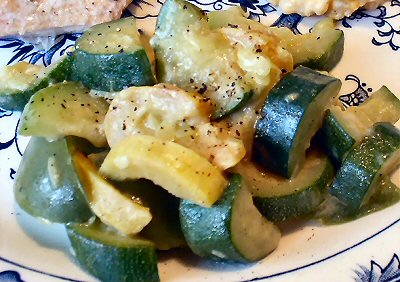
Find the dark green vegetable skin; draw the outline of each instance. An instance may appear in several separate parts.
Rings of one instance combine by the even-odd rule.
[[[362,140],[361,144],[350,151],[346,157],[334,181],[330,190],[330,194],[337,198],[345,208],[348,215],[356,214],[365,203],[367,197],[372,194],[379,183],[380,176],[380,170],[391,156],[396,156],[400,149],[400,131],[393,125],[389,123],[378,123],[374,126],[372,135],[366,137]],[[400,159],[396,159],[393,167],[395,167],[400,163]]]
[[[324,199],[335,172],[332,164],[327,159],[326,166],[320,176],[307,187],[299,187],[299,191],[292,194],[283,196],[266,198],[267,197],[254,197],[254,203],[261,213],[268,219],[274,222],[276,222],[305,217],[315,212]]]
[[[311,138],[316,132],[318,128],[309,135],[310,139],[300,140],[298,144],[294,144],[300,130],[309,130],[309,122],[304,117],[308,110],[312,110],[315,105],[326,88],[332,84],[336,85],[335,90],[330,95],[330,99],[337,95],[341,84],[338,79],[324,75],[305,67],[300,66],[291,73],[285,76],[271,91],[263,107],[260,118],[256,124],[256,133],[254,138],[253,155],[253,159],[261,165],[285,177],[290,178],[293,172],[294,162],[298,161],[297,157],[291,158],[293,151],[298,150],[296,146],[302,146],[301,151],[304,155]],[[322,124],[323,116],[323,109],[316,115],[308,118],[314,122],[317,118],[318,123]]]
[[[87,88],[110,92],[119,91],[125,88],[133,86],[138,86],[153,85],[156,83],[155,78],[152,72],[152,67],[145,50],[143,49],[130,53],[123,52],[114,54],[93,54],[89,52],[78,48],[74,54],[75,58],[74,63],[74,81],[81,81]]]
[[[220,199],[210,208],[205,208],[186,200],[182,200],[180,204],[180,216],[183,232],[190,249],[196,254],[200,256],[217,260],[221,260],[221,258],[213,254],[213,250],[222,250],[228,260],[243,262],[248,262],[248,260],[240,254],[233,244],[231,236],[231,224],[233,203],[236,199],[238,193],[241,188],[243,179],[240,175],[234,174],[230,179],[229,185],[226,191]]]
[[[130,237],[125,237],[117,234],[87,226],[72,225],[67,227],[67,233],[76,258],[80,265],[91,274],[103,282],[155,282],[160,281],[158,273],[157,262],[157,256],[155,248],[151,242],[141,239],[138,240]]]
[[[87,141],[73,137],[68,137],[52,142],[48,142],[45,138],[32,137],[25,151],[20,165],[18,169],[14,186],[15,198],[20,207],[33,216],[38,217],[53,222],[63,223],[78,222],[84,222],[93,216],[83,192],[79,178],[75,169],[73,161],[71,157],[74,151],[83,146],[88,147]],[[53,158],[53,161],[49,163],[49,158]],[[56,171],[56,175],[51,173]]]
[[[71,80],[72,74],[73,56],[67,56],[45,77],[39,81],[33,86],[25,90],[14,93],[0,93],[0,107],[7,110],[14,111],[23,111],[24,107],[29,100],[31,96],[41,89],[45,88],[54,83]]]

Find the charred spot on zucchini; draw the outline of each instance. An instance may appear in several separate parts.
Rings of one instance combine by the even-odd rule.
[[[111,231],[101,223],[96,222],[91,225],[69,225],[66,227],[68,236],[71,243],[72,250],[72,254],[76,259],[81,267],[87,271],[92,275],[102,281],[113,281],[128,282],[132,281],[145,282],[156,282],[160,281],[158,272],[157,261],[157,256],[154,244],[150,241],[137,237],[122,236],[115,232]]]
[[[400,117],[400,101],[387,87],[383,86],[375,92],[361,105],[354,107],[350,107],[343,111],[339,106],[334,106],[329,109],[326,114],[323,125],[319,133],[320,142],[331,158],[338,166],[342,162],[347,152],[354,146],[360,142],[362,138],[366,135],[371,127],[377,122],[383,122],[396,123]]]
[[[84,138],[88,140],[96,146],[101,147],[106,145],[106,139],[102,128],[102,124],[109,105],[103,98],[96,98],[89,95],[89,90],[84,87],[79,83],[75,82],[65,82],[52,85],[37,92],[31,97],[22,114],[18,130],[19,134],[26,136],[39,136],[54,140],[67,135],[72,135]]]
[[[218,260],[222,260],[244,262],[252,262],[263,258],[275,249],[280,238],[280,232],[278,228],[264,218],[253,204],[252,197],[247,187],[243,178],[237,174],[231,175],[229,186],[221,198],[211,208],[206,208],[198,205],[190,201],[182,200],[180,206],[180,216],[183,232],[190,249],[197,255]]]
[[[114,21],[93,26],[80,37],[76,43],[76,49],[74,53],[75,58],[73,71],[74,75],[74,80],[81,81],[87,88],[110,92],[118,91],[131,86],[152,85],[155,83],[155,79],[150,61],[147,53],[140,40],[140,35],[137,30],[134,17],[129,17]]]
[[[48,67],[30,64],[26,62],[20,62],[14,65],[5,67],[0,73],[0,107],[9,110],[18,111],[22,111],[24,107],[29,100],[31,96],[41,89],[45,88],[51,84],[61,82],[65,80],[70,80],[72,75],[72,70],[73,58],[70,56],[66,56],[57,63]]]
[[[256,125],[256,131],[253,146],[253,156],[254,160],[263,166],[287,178],[295,176],[304,162],[306,149],[310,146],[311,139],[320,127],[323,121],[325,111],[339,91],[341,84],[340,80],[320,73],[305,67],[300,66],[283,78],[271,91],[262,109],[261,116]]]
[[[332,165],[326,155],[315,149],[311,149],[308,153],[304,164],[297,175],[289,180],[283,177],[270,172],[259,167],[252,162],[242,163],[236,167],[236,171],[242,175],[247,181],[253,196],[255,205],[266,218],[272,221],[283,221],[296,218],[306,217],[314,212],[322,202],[330,184],[334,176],[334,170]]]
[[[73,156],[77,150],[90,147],[85,140],[72,137],[63,138],[53,142],[48,142],[46,139],[38,137],[32,137],[24,153],[22,160],[18,169],[14,186],[15,199],[20,207],[33,216],[38,217],[50,222],[66,223],[73,222],[85,222],[93,216],[86,199]]]
[[[156,54],[156,70],[158,79],[162,82],[175,84],[188,91],[197,93],[211,100],[214,107],[212,118],[217,119],[225,117],[245,105],[254,93],[254,82],[251,77],[247,79],[245,71],[238,64],[237,50],[222,33],[211,30],[207,22],[207,17],[201,10],[190,3],[180,0],[169,0],[163,6],[158,17],[156,30],[151,42]]]
[[[387,175],[400,164],[400,131],[393,125],[389,123],[377,123],[374,126],[370,135],[364,137],[360,144],[352,149],[347,155],[335,178],[329,193],[338,199],[348,215],[354,215],[368,202],[370,197],[374,192],[379,183],[380,178]]]

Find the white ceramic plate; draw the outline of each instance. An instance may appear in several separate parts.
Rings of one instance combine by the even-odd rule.
[[[162,281],[338,281],[400,281],[400,203],[387,209],[346,224],[335,226],[320,226],[314,222],[287,228],[277,250],[261,262],[250,265],[238,265],[218,264],[205,261],[178,251],[172,255],[160,257],[159,269]],[[0,110],[0,281],[91,281],[95,280],[74,264],[68,254],[68,241],[63,227],[59,225],[47,225],[29,216],[19,209],[14,202],[12,188],[15,172],[28,139],[16,136],[15,131],[20,113]],[[400,94],[400,1],[393,0],[384,6],[371,12],[360,11],[338,23],[338,27],[344,30],[346,36],[344,57],[332,73],[343,81],[342,102],[349,104],[357,104],[382,85],[386,85],[395,93]],[[0,66],[23,60],[47,65],[56,60],[75,39],[77,35],[61,35],[57,37],[39,41],[35,39],[0,39]],[[196,4],[207,10],[220,9],[239,4],[254,18],[269,24],[285,25],[304,33],[318,19],[314,18],[303,19],[297,15],[284,15],[262,0],[194,0]],[[138,0],[131,11],[138,20],[138,26],[147,32],[152,32],[161,2]],[[400,186],[400,175],[399,170],[393,177],[393,181]]]

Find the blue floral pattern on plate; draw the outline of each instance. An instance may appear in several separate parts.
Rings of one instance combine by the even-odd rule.
[[[24,280],[22,280],[20,275],[18,272],[9,270],[7,271],[0,272],[0,282],[24,282]]]
[[[355,272],[357,276],[355,279],[355,282],[396,282],[400,281],[400,260],[398,255],[394,254],[390,262],[384,267],[383,267],[378,263],[371,259],[371,264],[369,268],[364,266],[360,266],[360,270],[356,270]]]

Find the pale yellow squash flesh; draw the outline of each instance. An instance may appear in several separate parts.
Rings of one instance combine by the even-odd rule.
[[[100,168],[100,172],[106,176],[115,180],[136,179],[143,178],[151,180],[156,184],[162,187],[175,196],[192,201],[202,206],[209,207],[219,199],[227,185],[227,181],[224,177],[219,169],[212,165],[209,161],[192,150],[173,142],[165,141],[155,137],[146,135],[133,135],[124,139],[113,147]]]

